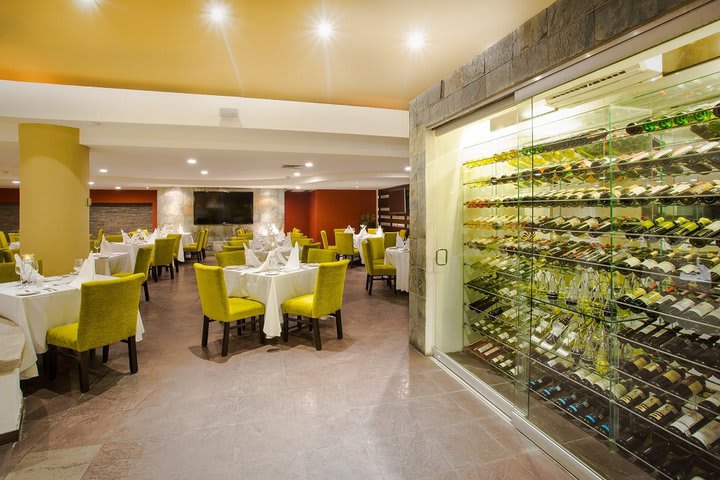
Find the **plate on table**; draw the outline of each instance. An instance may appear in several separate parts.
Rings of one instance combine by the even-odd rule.
[[[223,268],[231,270],[244,270],[248,268],[247,266],[243,265],[231,265]]]
[[[280,272],[269,272],[267,271],[262,273],[266,274],[264,275],[271,276],[276,276],[280,274]]]
[[[32,289],[22,289],[24,290],[20,290],[15,294],[18,296],[28,296],[38,294],[42,292],[40,290]]]

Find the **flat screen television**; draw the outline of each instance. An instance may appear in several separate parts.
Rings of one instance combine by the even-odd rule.
[[[400,214],[407,214],[407,205],[406,190],[404,189],[392,190],[389,193],[389,213]]]
[[[194,191],[194,223],[198,225],[225,224],[248,224],[253,223],[253,192],[248,192]]]

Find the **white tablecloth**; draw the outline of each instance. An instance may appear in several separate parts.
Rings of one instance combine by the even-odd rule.
[[[120,253],[125,253],[129,254],[131,260],[132,268],[128,271],[134,271],[134,267],[137,255],[138,250],[143,247],[153,245],[150,243],[128,244],[116,242],[108,242],[107,246],[101,247],[101,254]]]
[[[0,315],[19,325],[24,330],[26,341],[22,356],[20,368],[20,374],[23,379],[35,377],[38,373],[36,363],[38,354],[47,352],[46,335],[48,330],[55,327],[77,322],[80,309],[80,289],[70,287],[68,283],[73,279],[72,275],[63,278],[53,277],[47,279],[41,292],[37,294],[25,296],[20,296],[18,282],[0,284]],[[136,340],[141,342],[144,329],[140,314],[138,311]],[[100,275],[96,275],[96,280],[111,279],[115,278]],[[58,290],[53,292],[47,290],[48,287]]]
[[[365,262],[361,243],[364,240],[371,238],[382,238],[385,236],[381,234],[367,234],[363,235],[357,234],[353,234],[353,242],[354,246],[359,252],[361,262],[364,266]]]
[[[391,265],[395,266],[397,271],[396,278],[396,286],[397,290],[409,292],[409,249],[398,249],[395,247],[391,247],[385,250],[385,265]]]
[[[194,241],[191,233],[184,232],[182,235],[180,243],[178,249],[178,253],[177,257],[180,262],[184,262],[185,258],[184,253],[184,246],[195,242]]]
[[[264,324],[264,332],[268,338],[280,336],[282,328],[282,313],[281,306],[283,301],[295,297],[311,293],[314,291],[315,284],[318,268],[314,266],[303,266],[300,270],[289,272],[282,272],[277,275],[269,275],[265,273],[253,273],[255,269],[246,268],[228,267],[224,269],[228,296],[245,297],[264,303],[266,308]]]
[[[129,253],[110,253],[108,254],[93,254],[95,261],[95,273],[101,275],[111,275],[115,273],[126,272],[134,272],[134,267]]]
[[[20,243],[19,241],[17,242],[12,242],[9,244],[9,248],[12,249],[19,249],[20,247]]]

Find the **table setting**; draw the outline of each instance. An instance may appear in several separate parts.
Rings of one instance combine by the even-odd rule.
[[[359,233],[353,235],[353,241],[354,247],[358,250],[362,264],[366,263],[365,262],[362,247],[362,241],[371,238],[383,237],[384,235],[382,228],[378,227],[375,233],[373,234],[368,233],[366,229],[366,225],[361,225],[361,229]],[[349,233],[348,230],[352,227],[348,227],[345,231]],[[352,228],[351,231],[355,231]]]
[[[391,265],[396,267],[396,289],[402,291],[409,291],[409,240],[404,240],[398,235],[396,238],[396,245],[386,249],[384,263],[386,265]]]

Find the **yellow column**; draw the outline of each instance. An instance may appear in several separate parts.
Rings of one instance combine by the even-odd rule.
[[[89,173],[89,148],[79,144],[79,129],[61,126],[41,124],[19,124],[20,170],[20,233],[22,253],[32,253],[43,261],[44,275],[55,275],[72,271],[73,259],[87,257],[89,249],[88,237],[89,229],[88,185]]]

